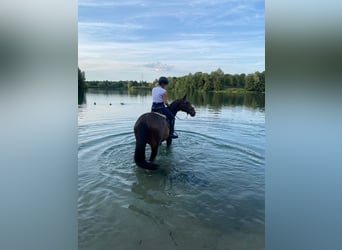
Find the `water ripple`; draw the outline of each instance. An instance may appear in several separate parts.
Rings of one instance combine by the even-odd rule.
[[[96,245],[95,249],[107,249],[106,243],[122,239],[122,233],[137,232],[137,220],[142,225],[146,225],[154,230],[168,230],[166,234],[168,239],[179,244],[179,235],[173,232],[181,232],[185,235],[197,231],[212,237],[214,231],[221,235],[252,232],[263,235],[264,219],[264,166],[265,162],[264,143],[264,126],[260,123],[246,122],[239,125],[234,121],[227,124],[227,120],[217,117],[214,124],[205,119],[199,120],[179,121],[176,128],[179,136],[169,148],[163,143],[160,147],[155,161],[160,166],[158,170],[152,171],[137,168],[133,160],[135,141],[133,130],[134,119],[123,118],[112,120],[107,118],[98,122],[82,122],[79,127],[79,197],[78,201],[80,249]],[[86,116],[82,113],[82,120]],[[147,146],[147,153],[151,152]]]

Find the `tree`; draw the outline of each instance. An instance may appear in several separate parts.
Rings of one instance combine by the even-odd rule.
[[[229,74],[224,74],[223,80],[223,84],[224,88],[228,88],[234,86],[233,83],[234,83],[233,79],[234,80],[233,76]]]
[[[246,77],[245,89],[249,91],[265,92],[265,78],[264,73],[266,72],[259,73],[261,72],[256,72],[252,74],[248,74]]]
[[[219,67],[216,71],[211,72],[211,74],[213,81],[213,87],[215,91],[218,91],[223,89],[224,73]]]
[[[253,74],[249,74],[246,76],[245,85],[245,89],[249,91],[253,91],[254,89],[254,78]]]
[[[78,67],[78,88],[80,89],[84,89],[86,88],[85,81],[86,80],[85,76],[85,72],[84,71],[80,71],[82,70]]]
[[[258,72],[254,73],[257,74],[259,81],[257,85],[256,86],[256,91],[260,92],[264,92],[265,90],[265,71],[261,72],[262,73]]]
[[[81,71],[79,67],[78,68],[78,104],[81,104],[86,103],[85,88],[86,90],[85,79],[85,72]]]
[[[238,80],[239,78],[238,83],[238,87],[244,88],[245,86],[245,84],[246,74],[243,73],[237,76]]]

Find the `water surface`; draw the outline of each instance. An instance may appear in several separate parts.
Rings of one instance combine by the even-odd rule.
[[[103,250],[108,249],[264,249],[264,202],[265,126],[264,95],[189,94],[188,98],[195,107],[197,116],[191,117],[179,112],[175,128],[179,136],[169,148],[163,142],[155,161],[161,166],[157,171],[151,171],[137,168],[133,160],[135,141],[133,130],[134,123],[141,114],[150,110],[151,98],[149,92],[138,93],[93,91],[86,93],[83,104],[79,104],[79,180],[78,184],[79,192],[78,206],[79,220],[79,249]],[[179,95],[170,93],[169,99],[179,98]]]

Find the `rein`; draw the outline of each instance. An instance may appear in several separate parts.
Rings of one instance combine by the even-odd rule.
[[[179,120],[183,120],[187,119],[189,114],[187,112],[187,115],[185,119],[182,119],[180,118],[176,115],[175,117]]]
[[[181,110],[178,107],[178,103],[176,103],[177,100],[173,102],[172,101],[171,105],[168,106],[169,110],[174,114],[175,118],[177,118],[179,120],[185,120],[183,119],[182,119],[177,116],[177,112]],[[186,111],[182,111],[185,112],[186,112],[187,115],[186,120],[188,117],[189,113]]]

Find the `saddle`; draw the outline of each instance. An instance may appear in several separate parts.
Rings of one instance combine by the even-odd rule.
[[[164,118],[165,119],[167,119],[166,115],[162,114],[161,112],[153,111],[151,112],[154,113]]]

